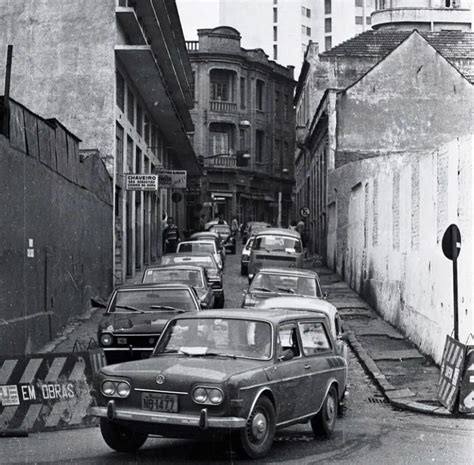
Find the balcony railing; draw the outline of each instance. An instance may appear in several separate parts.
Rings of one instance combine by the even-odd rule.
[[[205,160],[207,166],[216,166],[228,168],[235,168],[236,166],[236,158],[234,157],[221,156],[221,157],[212,158]]]
[[[188,51],[198,51],[199,49],[199,41],[186,41],[186,46]]]
[[[211,100],[210,103],[210,109],[211,111],[220,112],[230,113],[237,112],[237,103],[223,101],[219,101]]]

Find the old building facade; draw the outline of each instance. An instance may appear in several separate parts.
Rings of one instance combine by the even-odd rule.
[[[195,127],[193,143],[196,154],[201,158],[204,169],[200,200],[196,199],[207,218],[222,213],[227,219],[236,214],[240,222],[259,220],[273,223],[288,224],[292,200],[294,139],[294,111],[292,105],[292,97],[294,85],[292,68],[286,68],[268,59],[262,49],[248,50],[240,48],[240,33],[231,27],[218,27],[213,30],[199,30],[199,41],[188,41],[188,48],[194,75],[194,89],[195,107],[191,112]]]
[[[82,139],[81,149],[98,150],[114,180],[114,210],[113,225],[115,232],[110,242],[114,250],[113,277],[115,283],[122,282],[159,256],[162,219],[168,215],[176,216],[180,228],[187,228],[184,202],[172,203],[170,190],[144,192],[126,190],[125,179],[127,173],[149,174],[157,172],[160,168],[186,170],[189,176],[199,175],[200,169],[187,133],[193,130],[189,109],[193,104],[190,92],[191,70],[175,4],[164,0],[116,0],[69,2],[54,0],[43,2],[24,0],[13,2],[2,0],[0,4],[2,11],[0,22],[0,46],[13,45],[14,54],[11,95],[42,116],[54,115]]]

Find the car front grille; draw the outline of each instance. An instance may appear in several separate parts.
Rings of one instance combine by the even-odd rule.
[[[154,347],[159,337],[159,333],[142,335],[144,334],[137,335],[133,334],[114,334],[114,338],[113,347],[129,347],[130,345],[133,347],[142,347],[140,348]]]

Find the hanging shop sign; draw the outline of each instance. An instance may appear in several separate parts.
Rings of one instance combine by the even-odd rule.
[[[160,188],[164,188],[168,189],[175,188],[173,189],[182,188],[187,188],[187,170],[159,170],[158,172],[159,184]]]
[[[154,174],[126,174],[126,191],[154,191],[158,190],[158,175]]]

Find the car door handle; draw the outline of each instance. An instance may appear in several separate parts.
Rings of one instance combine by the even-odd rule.
[[[310,369],[311,367],[311,365],[307,364],[305,364],[304,367],[304,369]]]

